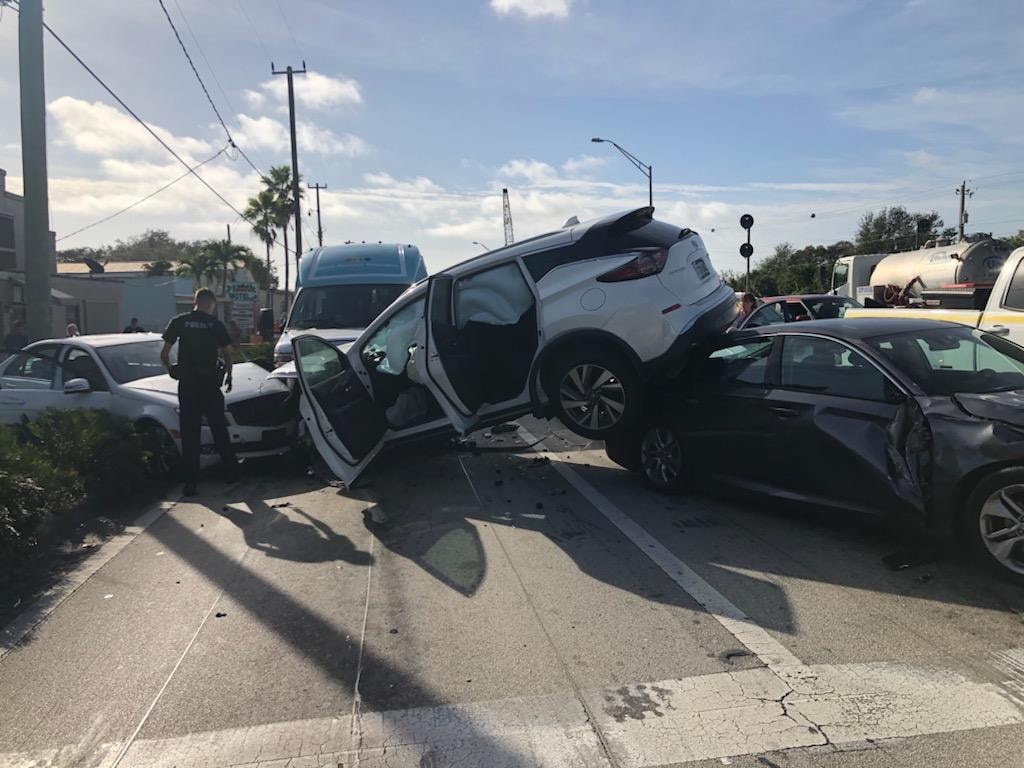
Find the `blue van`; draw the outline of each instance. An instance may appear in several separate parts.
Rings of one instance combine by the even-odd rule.
[[[275,349],[274,362],[279,365],[293,360],[291,336],[311,332],[337,345],[352,342],[387,307],[410,286],[428,276],[419,248],[405,244],[353,244],[322,246],[310,251],[301,257],[297,278],[296,293],[284,328]]]

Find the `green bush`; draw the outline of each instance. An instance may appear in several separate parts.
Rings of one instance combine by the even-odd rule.
[[[140,487],[145,480],[147,469],[145,447],[132,422],[125,418],[105,411],[84,409],[64,410],[50,409],[32,421],[25,420],[21,426],[23,441],[35,447],[58,469],[75,473],[81,478],[87,493],[109,498],[128,494]]]
[[[38,447],[20,441],[16,428],[0,427],[0,562],[13,563],[16,558],[35,543],[35,537],[47,520],[69,509],[85,490],[76,471],[55,467]]]

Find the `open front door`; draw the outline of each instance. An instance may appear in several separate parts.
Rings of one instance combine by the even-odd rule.
[[[300,413],[315,447],[331,471],[349,487],[380,449],[387,426],[384,416],[354,372],[346,355],[333,345],[316,336],[304,335],[293,339],[296,370],[303,397],[300,401]]]

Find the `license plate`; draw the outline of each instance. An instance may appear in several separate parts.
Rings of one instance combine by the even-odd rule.
[[[693,261],[693,266],[700,280],[706,279],[710,274],[710,270],[703,259],[698,258]]]

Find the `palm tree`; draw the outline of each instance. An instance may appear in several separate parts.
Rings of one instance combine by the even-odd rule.
[[[167,276],[174,273],[174,263],[161,259],[143,265],[143,270],[147,276],[154,277]]]
[[[271,308],[271,289],[269,277],[272,271],[271,264],[271,247],[276,240],[275,229],[277,225],[277,203],[274,193],[269,189],[263,189],[254,197],[250,199],[243,215],[250,224],[253,232],[264,244],[266,248],[266,271],[268,278],[266,285],[266,306]],[[287,265],[287,250],[284,257]]]
[[[176,274],[180,276],[191,276],[200,287],[214,274],[218,265],[213,262],[204,249],[183,254],[179,259]]]
[[[272,166],[268,173],[261,179],[266,189],[272,194],[275,201],[275,224],[282,232],[285,254],[285,312],[287,313],[289,302],[289,286],[288,225],[294,211],[294,200],[293,195],[291,169],[287,166]],[[303,193],[300,187],[299,194],[300,200]],[[296,265],[300,254],[296,254]]]
[[[227,240],[208,241],[202,252],[208,258],[213,270],[220,269],[221,273],[221,294],[226,296],[226,290],[228,271],[233,272],[237,269],[246,265],[247,261],[252,255],[250,249],[243,245],[234,244]]]

